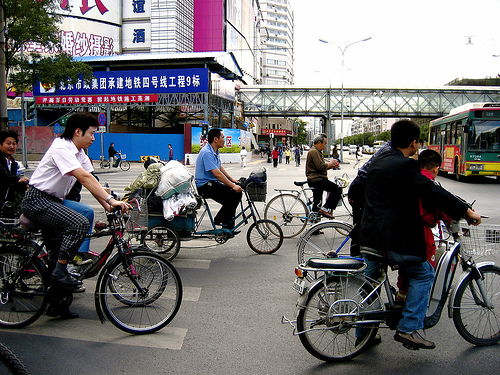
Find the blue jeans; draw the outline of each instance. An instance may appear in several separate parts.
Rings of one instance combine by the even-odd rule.
[[[424,328],[424,321],[428,305],[430,290],[434,281],[435,273],[434,269],[428,261],[418,264],[406,267],[399,270],[408,278],[409,284],[405,305],[402,313],[402,317],[397,326],[397,330],[404,333],[409,333]]]
[[[87,218],[90,224],[88,235],[92,232],[93,223],[94,219],[94,210],[89,206],[85,204],[78,202],[66,199],[61,203],[65,206],[81,214]],[[78,251],[79,252],[90,252],[90,238],[86,238],[83,242]]]

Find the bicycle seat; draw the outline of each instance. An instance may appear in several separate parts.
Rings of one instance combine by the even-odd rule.
[[[352,258],[330,258],[328,259],[310,259],[308,262],[308,266],[312,268],[324,269],[349,270],[358,270],[362,269],[365,265],[364,261],[360,259]]]
[[[37,232],[39,229],[38,225],[36,224],[25,216],[23,215],[25,214],[21,214],[19,218],[19,221],[20,223],[27,231],[32,232]]]
[[[299,181],[294,181],[294,185],[297,186],[302,186],[308,183],[306,182],[308,181],[297,182]]]

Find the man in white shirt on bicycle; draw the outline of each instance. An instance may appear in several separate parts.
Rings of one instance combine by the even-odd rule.
[[[55,139],[30,179],[30,185],[22,203],[22,211],[25,216],[39,225],[46,240],[52,240],[56,238],[62,238],[58,254],[58,259],[52,275],[55,282],[66,287],[77,287],[83,283],[71,276],[67,270],[68,261],[74,257],[88,232],[90,224],[88,219],[79,212],[81,203],[72,201],[72,209],[65,205],[65,198],[77,180],[90,191],[106,210],[110,211],[114,207],[119,207],[124,212],[132,207],[127,203],[115,200],[112,195],[108,194],[92,174],[93,168],[90,160],[84,151],[95,141],[94,134],[98,125],[94,117],[86,113],[76,113],[69,118],[64,131],[60,138]]]

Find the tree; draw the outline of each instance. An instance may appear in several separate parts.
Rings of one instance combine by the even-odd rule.
[[[49,85],[63,81],[68,81],[74,85],[81,77],[85,82],[90,83],[92,74],[92,70],[87,64],[74,61],[71,56],[61,51],[59,36],[59,25],[63,17],[56,12],[60,6],[60,0],[0,0],[0,114],[1,128],[5,129],[7,125],[7,100],[5,91],[7,79],[9,79],[9,88],[14,88],[18,93],[30,90],[36,80]],[[48,51],[55,51],[52,57],[45,57],[35,52],[26,53],[22,47],[28,42],[36,42],[44,49]]]
[[[424,144],[428,142],[429,138],[429,123],[425,123],[427,124],[423,124],[420,128],[420,137],[419,142],[422,144]]]
[[[307,144],[307,134],[306,127],[307,123],[304,121],[300,119],[296,118],[293,122],[298,124],[298,133],[297,137],[293,137],[293,141],[295,145],[298,145]]]

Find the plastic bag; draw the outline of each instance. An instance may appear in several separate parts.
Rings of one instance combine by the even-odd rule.
[[[167,199],[174,194],[182,192],[188,189],[190,186],[191,181],[194,177],[184,165],[177,161],[172,160],[160,169],[161,173],[161,178],[156,191],[155,194],[163,199]]]

